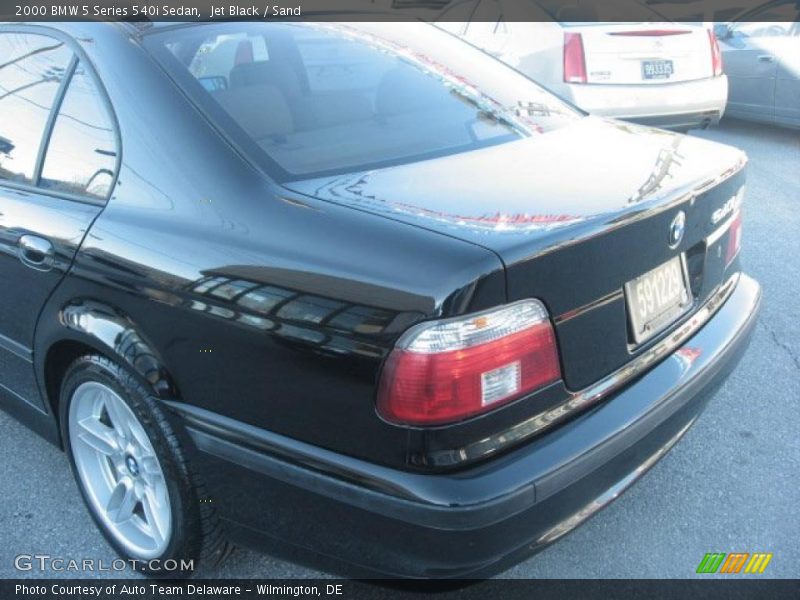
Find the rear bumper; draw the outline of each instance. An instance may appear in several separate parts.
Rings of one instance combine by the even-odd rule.
[[[579,107],[595,115],[617,118],[665,128],[684,128],[717,123],[724,113],[727,101],[728,91],[727,77],[723,76],[694,81],[646,85],[563,84],[564,95]]]
[[[488,575],[546,546],[605,506],[651,467],[690,427],[714,391],[740,359],[749,342],[756,320],[760,299],[760,285],[743,274],[729,298],[703,328],[674,353],[611,398],[556,430],[489,462],[451,474],[430,475],[393,470],[329,452],[178,404],[174,405],[196,445],[198,464],[211,487],[214,499],[234,541],[246,545],[274,549],[276,538],[362,568],[348,573],[372,573],[416,577],[455,577]]]

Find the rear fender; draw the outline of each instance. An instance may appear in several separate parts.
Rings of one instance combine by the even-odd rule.
[[[50,385],[48,365],[68,346],[75,348],[82,346],[102,354],[126,367],[146,385],[158,399],[174,399],[178,398],[177,389],[161,357],[135,322],[121,311],[107,304],[93,300],[84,299],[67,302],[52,316],[41,319],[37,333],[34,362],[37,380],[46,408],[54,416],[58,414],[55,410],[58,390]]]

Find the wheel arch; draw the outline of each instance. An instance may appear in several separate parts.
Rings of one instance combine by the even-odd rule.
[[[160,355],[135,322],[121,311],[107,304],[92,300],[76,300],[64,305],[54,316],[40,320],[35,351],[35,367],[37,379],[46,408],[57,423],[60,387],[69,365],[82,355],[96,353],[116,362],[130,370],[157,398],[174,400],[179,398],[178,390]]]

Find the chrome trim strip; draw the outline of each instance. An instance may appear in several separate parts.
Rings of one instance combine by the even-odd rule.
[[[619,227],[620,223],[625,224],[669,210],[685,201],[688,197],[693,202],[699,196],[734,176],[747,166],[748,160],[744,155],[738,162],[722,173],[699,184],[690,192],[665,203],[646,215],[639,213],[634,214],[631,218],[624,220],[614,220],[614,226],[604,230],[600,233],[607,233]],[[565,312],[553,319],[557,326],[588,311],[616,300],[618,296],[624,294],[621,289],[580,307]],[[706,246],[709,247],[718,241],[724,234],[741,211],[740,206],[730,215],[710,234],[705,238]],[[566,244],[560,245],[556,249],[589,239],[595,236],[589,236],[585,238],[578,237]],[[533,257],[548,253],[554,248],[548,248]]]
[[[568,311],[554,318],[555,325],[559,325],[585,313],[620,299],[624,296],[623,290],[619,289],[607,295],[582,306]]]
[[[0,349],[4,350],[28,362],[33,363],[33,354],[32,349],[5,336],[0,334]]]
[[[732,276],[714,292],[706,303],[702,306],[684,323],[664,339],[650,349],[621,368],[592,385],[574,394],[567,400],[561,404],[531,417],[506,430],[483,439],[461,448],[435,452],[426,456],[426,460],[433,465],[450,466],[469,460],[474,460],[498,452],[513,443],[517,443],[543,431],[598,402],[675,351],[701,328],[716,312],[732,293],[741,275],[737,273]]]

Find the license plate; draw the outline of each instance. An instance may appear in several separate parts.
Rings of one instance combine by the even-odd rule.
[[[687,309],[691,303],[683,257],[677,256],[639,277],[625,284],[625,294],[635,344],[641,343],[671,323]]]
[[[650,61],[642,61],[642,75],[643,79],[668,79],[673,75],[674,71],[673,60],[652,60]]]

